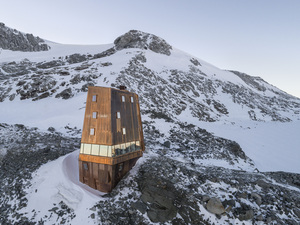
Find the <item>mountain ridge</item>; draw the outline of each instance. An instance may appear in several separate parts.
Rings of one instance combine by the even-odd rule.
[[[44,40],[38,37],[35,37],[31,34],[26,33],[26,34],[16,30],[17,29],[12,29],[8,27],[6,27],[4,23],[0,23],[0,48],[15,51],[22,51],[26,52],[27,51],[31,52],[38,51],[48,51],[50,47],[46,44]]]
[[[280,90],[258,77],[253,77],[240,72],[221,70],[200,59],[175,48],[159,37],[139,31],[132,30],[115,39],[113,44],[98,46],[70,46],[48,42],[50,49],[46,52],[13,52],[9,50],[2,51],[0,61],[0,193],[0,224],[32,223],[57,224],[109,223],[114,224],[213,224],[235,223],[242,224],[280,223],[291,224],[300,223],[299,175],[297,131],[300,127],[300,100]],[[116,88],[121,85],[127,86],[128,90],[139,94],[146,148],[144,155],[137,164],[110,194],[91,191],[77,181],[77,161],[87,88],[95,85]]]

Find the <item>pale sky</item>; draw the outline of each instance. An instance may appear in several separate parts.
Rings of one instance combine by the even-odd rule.
[[[69,44],[106,44],[111,43],[119,36],[133,29],[151,33],[163,38],[174,47],[180,49],[212,64],[222,69],[235,70],[254,76],[259,76],[269,83],[295,96],[300,97],[300,0],[185,0],[113,0],[109,1],[91,0],[0,0],[0,21],[10,27],[55,42]]]

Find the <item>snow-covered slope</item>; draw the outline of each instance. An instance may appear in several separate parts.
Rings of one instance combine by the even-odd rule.
[[[96,46],[77,46],[48,43],[52,47],[48,52],[18,53],[6,50],[1,53],[0,91],[1,106],[0,115],[2,122],[11,124],[18,123],[38,127],[44,130],[51,127],[63,132],[66,125],[80,129],[82,125],[87,87],[92,85],[116,87],[122,84],[127,86],[129,90],[139,94],[144,121],[148,121],[154,124],[164,135],[160,142],[169,141],[170,130],[177,122],[183,122],[205,128],[216,133],[221,137],[225,137],[239,141],[239,135],[227,131],[233,127],[248,126],[251,131],[246,134],[251,138],[251,132],[255,133],[257,129],[264,129],[267,123],[274,121],[283,122],[299,121],[300,117],[300,100],[282,91],[259,78],[240,73],[221,70],[203,61],[174,48],[158,37],[135,31],[131,31],[115,40],[115,44]],[[264,165],[260,161],[256,167],[261,170],[286,170],[292,172],[300,172],[300,167],[292,161],[295,157],[290,158],[292,162],[277,163],[267,154],[263,154],[260,158]],[[260,141],[258,137],[254,143],[241,146],[251,155],[257,155],[257,146],[268,146],[258,148],[265,152],[271,151],[263,135]],[[288,150],[294,152],[297,137],[295,141],[289,142],[292,146],[281,144],[276,145],[276,152],[283,152],[282,146],[289,146]],[[286,132],[280,134],[281,143],[285,143],[286,136]],[[219,130],[220,124],[224,124],[223,129]],[[152,48],[148,46],[155,46],[155,52]],[[300,156],[295,152],[292,156]],[[155,119],[161,120],[158,124]],[[206,122],[215,122],[211,124]]]
[[[53,134],[67,138],[71,136],[80,138],[88,86],[99,86],[116,87],[123,85],[139,95],[146,143],[146,158],[120,185],[108,200],[103,198],[90,200],[93,195],[86,188],[75,181],[74,174],[70,173],[70,168],[76,169],[76,153],[49,163],[40,168],[29,185],[24,185],[24,190],[28,205],[19,208],[19,217],[25,213],[30,222],[49,219],[53,223],[63,222],[81,224],[84,218],[91,223],[98,222],[114,215],[101,211],[101,206],[110,207],[114,204],[132,210],[133,201],[139,213],[132,213],[138,221],[145,223],[173,221],[185,222],[190,221],[192,212],[180,212],[180,206],[166,205],[155,198],[159,207],[153,209],[151,199],[144,197],[140,203],[141,196],[154,193],[143,186],[146,181],[141,178],[141,174],[158,158],[165,159],[162,167],[177,179],[178,186],[162,177],[160,181],[165,183],[173,191],[184,195],[192,191],[193,196],[209,194],[207,186],[211,186],[223,203],[229,196],[222,197],[220,190],[222,185],[228,189],[236,203],[225,217],[219,218],[205,211],[207,201],[201,199],[191,207],[200,211],[199,218],[221,224],[226,220],[239,221],[245,220],[246,211],[252,215],[253,222],[258,220],[259,213],[266,222],[270,212],[267,207],[253,206],[253,196],[242,202],[228,176],[238,170],[246,171],[244,183],[253,182],[252,188],[241,184],[242,175],[239,181],[241,190],[265,195],[263,184],[257,180],[263,179],[279,193],[281,185],[272,183],[272,179],[277,179],[280,175],[253,174],[254,171],[282,171],[300,173],[299,158],[300,100],[280,90],[258,77],[254,77],[235,71],[225,71],[171,46],[164,40],[156,36],[138,31],[130,31],[116,39],[113,44],[92,46],[68,45],[46,42],[50,47],[49,51],[33,52],[19,52],[3,49],[0,55],[0,123],[8,123],[0,126],[3,137],[0,143],[1,157],[5,160],[24,139],[19,128],[8,124],[23,124],[30,127],[24,129],[28,132],[36,126],[45,138]],[[224,168],[224,174],[220,174],[223,184],[212,184],[205,180],[203,186],[195,188],[193,185],[209,178],[204,177],[193,170],[205,171],[209,174],[219,168]],[[172,220],[168,217],[162,218],[159,206],[170,210],[163,213],[170,215],[177,212]],[[284,212],[282,219],[288,220],[289,214],[293,221],[297,221],[296,210],[291,214]],[[39,198],[45,198],[47,204],[39,210],[35,209]],[[55,168],[56,173],[61,172],[62,176],[52,182],[54,174],[46,172]],[[8,134],[19,137],[17,142],[9,143]],[[85,210],[89,215],[80,217],[78,213]],[[118,201],[122,196],[121,190],[125,191],[123,202]],[[11,221],[20,221],[12,217],[13,213],[9,212]],[[128,196],[134,192],[132,203]],[[33,148],[40,149],[40,144],[35,144]],[[294,191],[299,193],[299,187],[294,187]],[[176,170],[176,165],[180,165],[181,170]],[[179,200],[171,197],[173,203]],[[183,197],[180,201],[190,201]],[[248,205],[255,214],[249,212]],[[297,178],[291,184],[297,184]],[[276,216],[278,222],[282,217]],[[161,173],[153,175],[160,177]],[[285,187],[284,192],[291,187]],[[161,216],[155,217],[153,213]]]

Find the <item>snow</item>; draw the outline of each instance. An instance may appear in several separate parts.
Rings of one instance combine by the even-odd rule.
[[[72,220],[72,224],[94,224],[94,220],[89,217],[91,213],[90,209],[100,200],[101,200],[104,193],[93,189],[79,182],[78,158],[79,150],[62,157],[58,159],[43,165],[35,172],[31,181],[32,185],[26,190],[28,202],[27,207],[23,208],[21,212],[26,213],[29,218],[33,218],[37,223],[41,218],[45,219],[46,214],[48,217],[48,224],[55,224],[57,219],[55,215],[51,215],[50,209],[56,206],[61,201],[67,204],[74,212],[77,216]],[[35,214],[33,210],[37,211],[35,216]]]
[[[50,42],[46,42],[51,48],[51,49],[47,51],[33,52],[26,52],[6,50],[2,50],[0,57],[1,62],[5,62],[20,61],[26,58],[30,60],[35,62],[50,61],[56,58],[56,59],[62,56],[65,56],[70,55],[75,53],[84,54],[93,54],[100,53],[114,46],[112,45],[114,44],[100,45],[71,45],[61,44]]]
[[[33,127],[37,127],[44,131],[48,129],[49,127],[53,127],[60,131],[64,133],[64,128],[67,124],[70,127],[76,127],[81,129],[83,125],[83,120],[85,109],[85,105],[86,95],[82,93],[68,100],[59,99],[53,98],[49,98],[43,99],[37,102],[29,100],[6,101],[1,103],[0,117],[2,122],[10,124],[23,124],[27,126]]]
[[[236,141],[241,147],[247,156],[251,158],[255,162],[256,166],[259,171],[280,171],[300,173],[300,166],[299,162],[300,158],[300,141],[299,137],[300,125],[300,121],[296,121],[287,123],[273,122],[258,122],[240,121],[233,124],[215,123],[210,123],[200,122],[199,126],[218,136],[230,139]]]

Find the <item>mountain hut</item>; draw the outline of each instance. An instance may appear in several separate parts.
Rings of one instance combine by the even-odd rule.
[[[135,164],[139,157],[143,156],[144,145],[142,125],[138,98],[137,94],[127,91],[125,86],[120,86],[120,89],[101,87],[89,87],[87,97],[85,114],[82,135],[79,159],[79,180],[84,183],[93,188],[103,192],[111,192],[112,190],[122,178]]]

